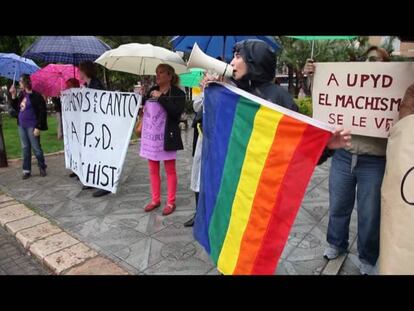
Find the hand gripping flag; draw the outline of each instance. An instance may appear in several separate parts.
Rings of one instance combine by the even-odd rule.
[[[333,131],[331,126],[272,103],[232,86],[225,84],[212,83],[205,91],[203,126],[203,137],[200,194],[194,229],[194,237],[205,249],[222,274],[274,274],[279,259],[313,171]]]

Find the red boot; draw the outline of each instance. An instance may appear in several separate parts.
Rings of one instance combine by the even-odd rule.
[[[145,212],[149,212],[160,206],[160,202],[156,203],[153,202],[149,203],[149,204],[145,206],[144,210]]]
[[[162,214],[165,216],[169,215],[169,214],[173,213],[176,208],[176,205],[174,204],[167,204],[164,208]]]

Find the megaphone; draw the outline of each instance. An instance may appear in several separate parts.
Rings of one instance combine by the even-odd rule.
[[[198,46],[196,42],[194,45],[187,64],[187,68],[201,68],[213,71],[218,74],[229,78],[232,77],[233,71],[233,67],[228,64],[205,54]]]

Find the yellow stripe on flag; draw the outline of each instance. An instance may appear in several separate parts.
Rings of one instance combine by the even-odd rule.
[[[201,92],[202,92],[200,87],[193,87],[192,90],[192,94],[193,96],[197,96],[201,94]]]
[[[262,106],[256,114],[252,133],[247,147],[239,181],[232,207],[231,216],[227,232],[218,261],[218,267],[221,272],[225,274],[232,274],[235,268],[239,254],[242,237],[247,226],[254,198],[262,170],[273,142],[275,133],[283,114]]]

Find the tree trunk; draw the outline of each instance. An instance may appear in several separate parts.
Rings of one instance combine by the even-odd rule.
[[[3,133],[2,121],[2,117],[0,113],[0,167],[6,167],[8,166],[6,150],[4,138]]]
[[[293,66],[291,65],[287,65],[288,69],[288,90],[290,94],[294,95],[295,92],[293,82]]]
[[[104,83],[107,90],[110,90],[110,85],[108,76],[108,72],[107,72],[105,67],[103,67],[103,71]]]
[[[298,95],[303,82],[303,76],[301,70],[297,70],[297,69],[295,70],[296,78],[295,93],[295,97],[299,96]]]

